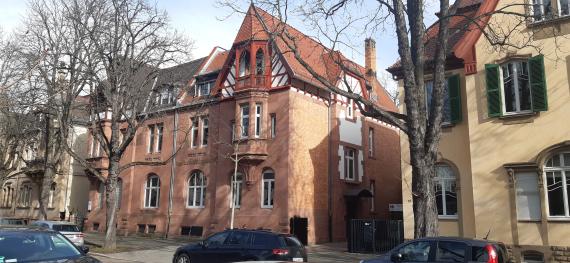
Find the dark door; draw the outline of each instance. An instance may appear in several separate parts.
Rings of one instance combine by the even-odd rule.
[[[296,216],[290,219],[290,233],[296,236],[302,243],[302,244],[307,245],[308,241],[308,219],[306,218],[296,217]]]
[[[346,196],[345,199],[346,205],[345,226],[345,232],[347,243],[347,244],[349,251],[353,247],[351,241],[352,243],[352,234],[351,221],[357,217],[358,205],[358,197]]]

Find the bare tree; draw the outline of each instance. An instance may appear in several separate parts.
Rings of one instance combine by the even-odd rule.
[[[162,165],[171,160],[154,161],[132,162],[121,166],[120,161],[139,128],[150,118],[155,118],[161,111],[153,106],[160,87],[155,84],[161,67],[186,58],[192,44],[170,29],[167,14],[145,0],[85,0],[76,2],[74,13],[87,14],[86,21],[80,16],[72,18],[85,33],[82,43],[84,47],[94,47],[86,52],[82,62],[91,77],[89,91],[91,102],[89,107],[91,119],[90,124],[92,133],[104,152],[104,156],[108,159],[108,165],[100,170],[67,147],[70,154],[100,180],[104,182],[106,195],[106,231],[104,249],[116,249],[116,229],[118,206],[117,180],[121,171],[137,165]]]
[[[255,15],[272,41],[280,42],[285,48],[280,52],[292,52],[295,58],[320,84],[333,93],[338,94],[355,101],[364,116],[376,118],[393,124],[408,136],[412,171],[412,191],[414,218],[414,232],[416,237],[433,236],[438,234],[437,210],[433,180],[435,172],[443,113],[446,61],[449,55],[450,19],[455,18],[467,21],[452,30],[478,31],[496,50],[515,49],[533,47],[540,51],[540,47],[533,44],[534,32],[526,29],[526,24],[532,17],[525,12],[531,8],[525,1],[513,1],[499,8],[470,17],[458,12],[459,6],[450,4],[449,0],[440,0],[437,14],[440,19],[430,28],[433,32],[428,39],[425,15],[426,11],[426,1],[380,0],[374,1],[350,0],[313,0],[295,5],[292,1],[282,0],[255,0],[248,2],[268,11],[278,21],[267,21],[267,15],[254,7]],[[288,18],[295,15],[299,16],[317,31],[318,37],[331,46],[329,54],[331,62],[345,71],[350,70],[350,62],[334,52],[341,46],[348,46],[347,35],[351,30],[361,35],[369,35],[381,29],[393,30],[397,41],[400,58],[398,65],[401,75],[405,115],[385,110],[366,98],[355,93],[338,88],[335,82],[319,73],[305,59],[299,46],[303,37],[285,24]],[[428,104],[424,81],[429,74],[434,81],[431,100]],[[511,17],[509,23],[488,23],[493,14],[503,14]],[[244,9],[232,1],[221,1],[220,4],[229,8],[232,12],[245,13]],[[432,52],[431,56],[425,55],[428,44]],[[522,37],[512,38],[515,34]]]

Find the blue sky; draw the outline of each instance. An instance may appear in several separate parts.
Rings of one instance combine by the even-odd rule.
[[[243,15],[236,14],[224,20],[220,20],[231,12],[225,8],[217,7],[214,0],[157,0],[157,5],[168,12],[173,27],[183,34],[195,41],[195,48],[193,52],[193,58],[206,57],[213,47],[218,46],[229,49],[242,22]],[[398,57],[397,45],[393,31],[389,29],[382,32],[378,32],[371,36],[377,41],[377,67],[380,75],[384,69],[396,61]],[[25,0],[0,0],[0,26],[6,31],[10,31],[18,26],[25,12],[27,4]],[[348,57],[360,64],[364,65],[364,39],[369,36],[355,32],[348,40],[351,48],[341,47],[341,51]],[[289,23],[309,35],[314,35],[303,22],[298,19],[290,19]],[[428,0],[427,2],[438,2],[435,0]]]

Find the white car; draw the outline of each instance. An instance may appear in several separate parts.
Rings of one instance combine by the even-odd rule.
[[[71,242],[80,247],[84,245],[84,233],[80,232],[78,227],[74,224],[70,222],[62,221],[46,221],[40,220],[32,223],[31,225],[37,226],[48,229],[56,231],[62,234],[68,238]]]

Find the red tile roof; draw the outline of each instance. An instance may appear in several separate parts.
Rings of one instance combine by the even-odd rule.
[[[206,74],[218,71],[222,69],[227,58],[229,54],[229,51],[226,50],[216,55],[213,59],[209,64],[206,69],[205,69],[203,74]]]

